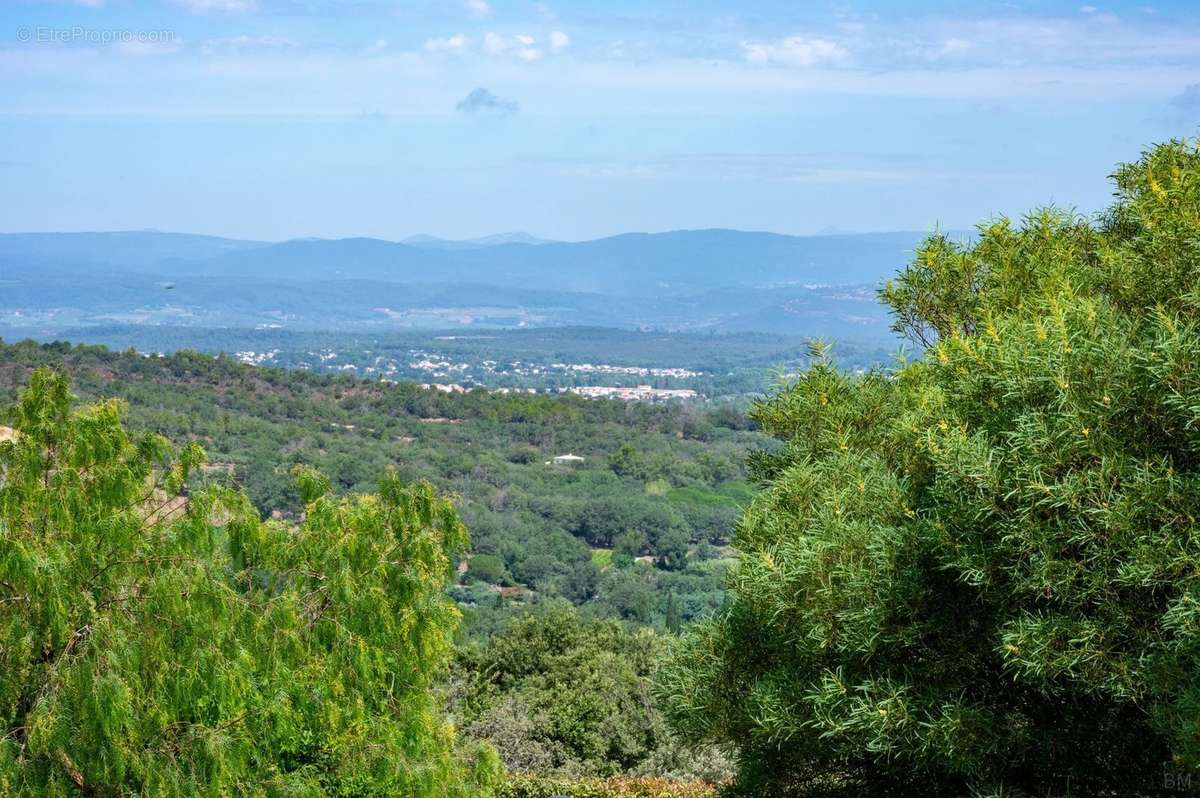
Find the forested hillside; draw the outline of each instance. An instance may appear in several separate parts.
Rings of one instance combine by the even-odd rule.
[[[10,401],[36,365],[50,365],[70,373],[75,391],[85,399],[117,397],[129,403],[128,420],[132,428],[157,432],[180,444],[199,441],[210,455],[204,479],[242,487],[263,516],[295,517],[303,505],[290,468],[301,463],[324,471],[338,490],[370,490],[390,466],[406,481],[427,479],[455,497],[472,535],[474,553],[453,595],[472,610],[472,627],[485,634],[511,607],[560,596],[594,614],[663,627],[671,601],[684,622],[719,606],[726,545],[741,506],[751,495],[744,466],[748,452],[766,444],[744,415],[726,406],[678,406],[478,391],[453,395],[418,387],[247,366],[226,358],[182,352],[166,358],[62,344],[38,345],[28,342],[0,346],[0,395]],[[555,465],[552,458],[569,453],[584,459],[574,465]]]
[[[620,798],[879,796],[1155,796],[1193,793],[1200,776],[1200,143],[1174,140],[1117,169],[1115,205],[1096,220],[1051,208],[987,224],[973,243],[932,235],[881,296],[922,354],[890,371],[844,372],[814,346],[812,367],[755,404],[749,418],[722,404],[656,405],[484,391],[450,394],[408,385],[258,367],[185,351],[166,357],[66,344],[0,344],[0,391],[9,404],[0,442],[0,795],[359,795]]]

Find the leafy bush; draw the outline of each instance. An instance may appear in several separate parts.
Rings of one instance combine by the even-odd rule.
[[[215,487],[185,492],[185,484],[205,459],[194,443],[175,454],[163,438],[148,433],[131,438],[121,426],[121,406],[113,400],[72,412],[66,378],[39,369],[11,414],[18,438],[0,443],[0,795],[337,795],[486,796],[498,770],[494,754],[480,748],[469,767],[462,764],[451,729],[443,723],[434,683],[449,655],[459,613],[443,595],[452,555],[466,544],[466,533],[452,505],[427,484],[405,485],[391,474],[376,494],[334,498],[324,477],[307,469],[298,474],[307,517],[297,528],[263,521],[243,493]]]
[[[718,789],[714,786],[703,782],[684,782],[653,778],[565,779],[527,774],[509,774],[497,790],[497,798],[553,798],[558,795],[570,798],[715,798]]]
[[[907,270],[884,291],[899,329],[929,348],[895,373],[848,377],[820,359],[798,381],[755,409],[754,419],[787,446],[753,460],[763,488],[743,517],[735,543],[741,559],[729,576],[730,605],[714,620],[687,633],[660,683],[668,714],[685,736],[739,745],[739,784],[747,795],[783,795],[840,786],[846,794],[1155,795],[1165,780],[1200,779],[1200,280],[1200,153],[1192,142],[1170,142],[1116,171],[1117,204],[1096,224],[1053,209],[1033,213],[1017,227],[1004,220],[982,227],[974,244],[931,236]]]

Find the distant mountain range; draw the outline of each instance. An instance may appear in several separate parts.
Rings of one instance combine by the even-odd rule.
[[[525,232],[516,231],[463,240],[449,240],[422,234],[416,235],[403,239],[401,243],[422,248],[459,250],[479,248],[511,243],[537,245],[556,242],[546,239],[542,239]]]
[[[648,234],[632,233],[583,242],[551,242],[519,232],[459,241],[417,235],[402,242],[373,239],[300,239],[275,243],[153,231],[0,234],[0,334],[24,328],[40,330],[114,323],[232,327],[279,326],[297,329],[375,329],[429,327],[592,325],[673,330],[749,331],[862,338],[887,337],[887,316],[874,300],[874,288],[905,265],[924,234],[911,232],[806,236],[715,229]]]

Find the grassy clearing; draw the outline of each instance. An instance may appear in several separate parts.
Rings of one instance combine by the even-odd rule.
[[[591,558],[592,562],[598,569],[602,571],[611,565],[613,552],[612,549],[600,548],[593,548],[591,551]]]

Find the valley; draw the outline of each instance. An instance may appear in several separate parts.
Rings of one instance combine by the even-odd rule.
[[[8,404],[36,366],[49,365],[70,374],[76,392],[85,400],[114,396],[127,403],[130,427],[161,433],[179,445],[198,440],[209,456],[202,479],[238,485],[265,517],[295,519],[303,507],[290,467],[301,464],[322,470],[339,491],[370,491],[390,466],[406,481],[427,479],[454,498],[471,531],[473,555],[463,561],[452,594],[468,612],[470,633],[486,637],[514,611],[529,604],[565,599],[589,615],[664,629],[669,595],[683,620],[700,617],[719,607],[734,521],[751,492],[745,462],[751,451],[773,448],[742,411],[729,404],[662,404],[562,394],[459,392],[331,374],[255,366],[189,351],[163,357],[91,346],[0,342],[0,404]]]

